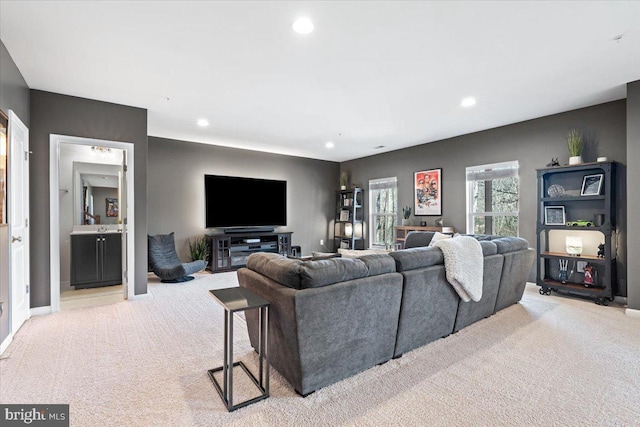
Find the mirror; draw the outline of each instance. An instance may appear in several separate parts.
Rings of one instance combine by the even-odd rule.
[[[122,218],[119,204],[121,197],[121,166],[117,165],[73,162],[74,174],[74,225],[89,225],[122,224]]]

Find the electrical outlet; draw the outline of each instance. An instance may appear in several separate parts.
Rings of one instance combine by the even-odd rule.
[[[588,262],[582,261],[577,261],[576,270],[579,273],[584,273],[584,268],[586,267],[587,263]]]
[[[324,244],[324,239],[320,239],[320,245],[323,246]]]

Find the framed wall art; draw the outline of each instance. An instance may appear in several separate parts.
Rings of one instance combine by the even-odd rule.
[[[423,215],[433,215],[438,216],[442,215],[442,168],[434,169],[416,172],[414,174],[414,215],[418,216]]]
[[[593,175],[588,175],[584,176],[581,191],[581,196],[600,195],[602,183],[604,175],[602,174],[595,174]]]
[[[109,217],[117,217],[118,215],[118,199],[116,198],[106,198],[106,216]]]
[[[7,213],[8,215],[7,206],[7,167],[8,155],[7,157],[8,149],[8,117],[0,110],[0,224],[7,224]]]
[[[545,206],[545,225],[565,225],[565,206]]]

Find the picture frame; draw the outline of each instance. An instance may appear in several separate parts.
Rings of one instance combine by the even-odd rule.
[[[8,189],[7,185],[8,179],[8,117],[0,110],[0,225],[8,224],[8,217],[7,219],[8,212],[7,207]]]
[[[583,181],[580,196],[587,196],[600,195],[604,174],[593,174],[591,175],[587,175],[583,177]]]
[[[119,212],[118,203],[118,199],[116,198],[106,198],[106,216],[109,217],[118,217],[118,210]]]
[[[414,173],[414,216],[442,216],[442,168],[437,168]]]
[[[565,207],[563,206],[545,206],[545,225],[566,225]]]

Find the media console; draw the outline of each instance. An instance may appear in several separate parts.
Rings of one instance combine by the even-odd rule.
[[[258,252],[267,252],[278,253],[284,255],[289,255],[291,248],[291,238],[292,232],[243,232],[235,231],[232,233],[225,233],[209,235],[207,237],[209,245],[210,255],[207,268],[213,273],[218,272],[234,270],[245,266],[248,257],[251,253]]]

